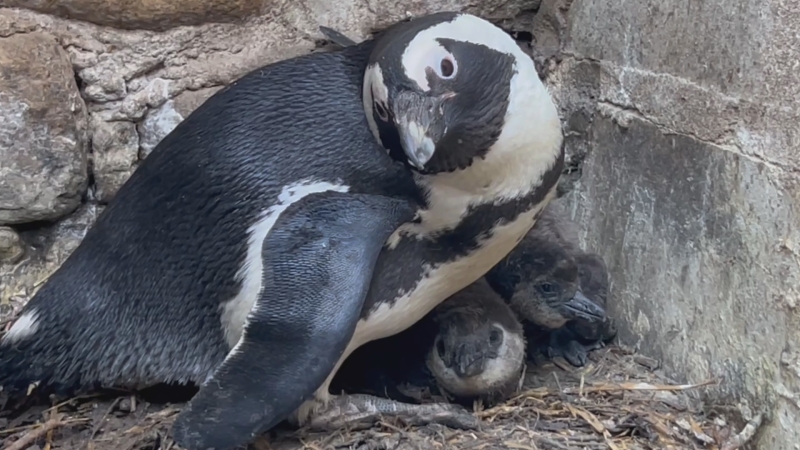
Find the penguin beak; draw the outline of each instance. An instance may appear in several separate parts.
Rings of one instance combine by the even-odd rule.
[[[431,138],[426,135],[426,129],[418,122],[412,121],[398,123],[398,130],[401,137],[401,144],[410,163],[417,169],[422,170],[427,162],[431,159],[435,151],[435,144]]]
[[[398,112],[396,124],[400,137],[401,144],[410,164],[419,170],[423,170],[428,161],[433,157],[437,143],[445,133],[443,102],[454,95],[448,94],[436,97],[420,95],[414,92],[407,91],[399,94],[395,103]]]
[[[575,296],[563,305],[562,312],[567,319],[583,319],[589,321],[593,321],[602,320],[605,316],[605,310],[589,299],[579,290],[575,292]]]

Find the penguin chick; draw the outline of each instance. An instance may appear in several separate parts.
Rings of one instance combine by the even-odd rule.
[[[482,278],[449,299],[434,310],[433,318],[439,326],[439,331],[426,358],[427,369],[431,372],[440,388],[456,397],[458,401],[464,403],[479,399],[488,405],[503,401],[516,391],[519,385],[525,360],[525,339],[522,327],[514,313],[488,284],[486,279]]]
[[[503,401],[516,390],[521,377],[525,359],[525,340],[522,325],[506,303],[481,279],[450,297],[413,326],[398,334],[366,344],[354,352],[344,363],[331,384],[332,390],[383,396],[397,401],[417,402],[421,399],[405,393],[401,387],[406,386],[440,393],[450,397],[458,403],[469,407],[478,398],[488,405]]]
[[[596,341],[587,345],[582,344],[577,334],[587,327],[592,327],[607,320],[605,310],[586,296],[581,288],[580,269],[576,260],[568,251],[569,247],[545,234],[532,230],[510,255],[490,271],[486,276],[488,282],[519,316],[534,326],[525,326],[529,342],[545,343],[547,353],[551,356],[562,356],[575,366],[585,366],[587,353],[596,347]],[[576,329],[571,328],[574,322],[578,325]]]
[[[588,359],[588,352],[595,349],[601,348],[609,341],[615,337],[617,331],[614,321],[605,313],[600,319],[590,319],[579,317],[569,321],[562,327],[549,331],[546,342],[548,343],[545,349],[549,357],[563,356],[570,364],[579,367],[584,366]],[[572,256],[578,269],[579,293],[583,294],[587,299],[605,310],[608,288],[608,273],[604,262],[599,255],[587,253]]]
[[[551,202],[544,210],[540,219],[530,233],[539,237],[559,243],[567,254],[573,258],[578,268],[579,290],[587,298],[605,310],[607,306],[609,287],[609,275],[607,267],[602,257],[596,253],[585,250],[579,246],[578,229],[575,223],[569,219],[566,203],[562,197]],[[617,331],[614,320],[605,314],[601,320],[589,320],[579,317],[570,321],[563,327],[554,330],[549,337],[551,344],[547,352],[554,356],[563,356],[573,365],[580,366],[585,365],[587,352],[601,347],[616,336]]]

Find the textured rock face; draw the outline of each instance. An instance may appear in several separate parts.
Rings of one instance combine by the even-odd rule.
[[[7,263],[14,263],[20,260],[24,254],[24,247],[19,235],[14,230],[9,227],[0,227],[0,262]]]
[[[800,11],[792,1],[701,2],[584,0],[562,12],[566,29],[560,42],[562,60],[549,75],[568,129],[568,149],[578,176],[569,177],[572,214],[583,227],[584,242],[604,255],[612,273],[613,311],[624,325],[620,339],[662,360],[673,375],[695,382],[716,378],[724,382],[711,391],[711,398],[739,401],[745,416],[763,413],[767,423],[757,436],[758,448],[780,450],[800,449],[800,311],[800,107],[800,71]]]
[[[0,39],[0,225],[20,223],[58,218],[77,208],[87,184],[86,127],[86,110],[77,88],[68,56],[52,36],[45,33],[35,32]]]
[[[261,10],[262,1],[246,0],[219,0],[215,1],[193,0],[141,0],[137,1],[121,0],[68,0],[55,2],[46,0],[3,0],[0,5],[4,6],[25,8],[62,17],[125,29],[137,29],[158,30],[183,25],[195,25],[213,21],[222,22],[246,18],[257,14]]]

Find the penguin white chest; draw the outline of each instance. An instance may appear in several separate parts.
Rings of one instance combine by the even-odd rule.
[[[487,234],[487,238],[478,239],[478,247],[464,257],[432,267],[425,263],[421,279],[412,289],[395,299],[381,304],[365,318],[359,322],[346,353],[347,354],[368,342],[396,334],[410,327],[446,299],[476,281],[507,255],[529,230],[534,222],[534,218],[542,208],[540,204],[521,214],[514,221],[497,225]]]

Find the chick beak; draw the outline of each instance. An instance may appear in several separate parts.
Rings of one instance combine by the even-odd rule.
[[[564,308],[563,309],[566,317],[570,319],[582,319],[590,321],[598,321],[603,319],[606,314],[604,309],[588,298],[579,290],[576,292],[574,297],[564,304]]]

